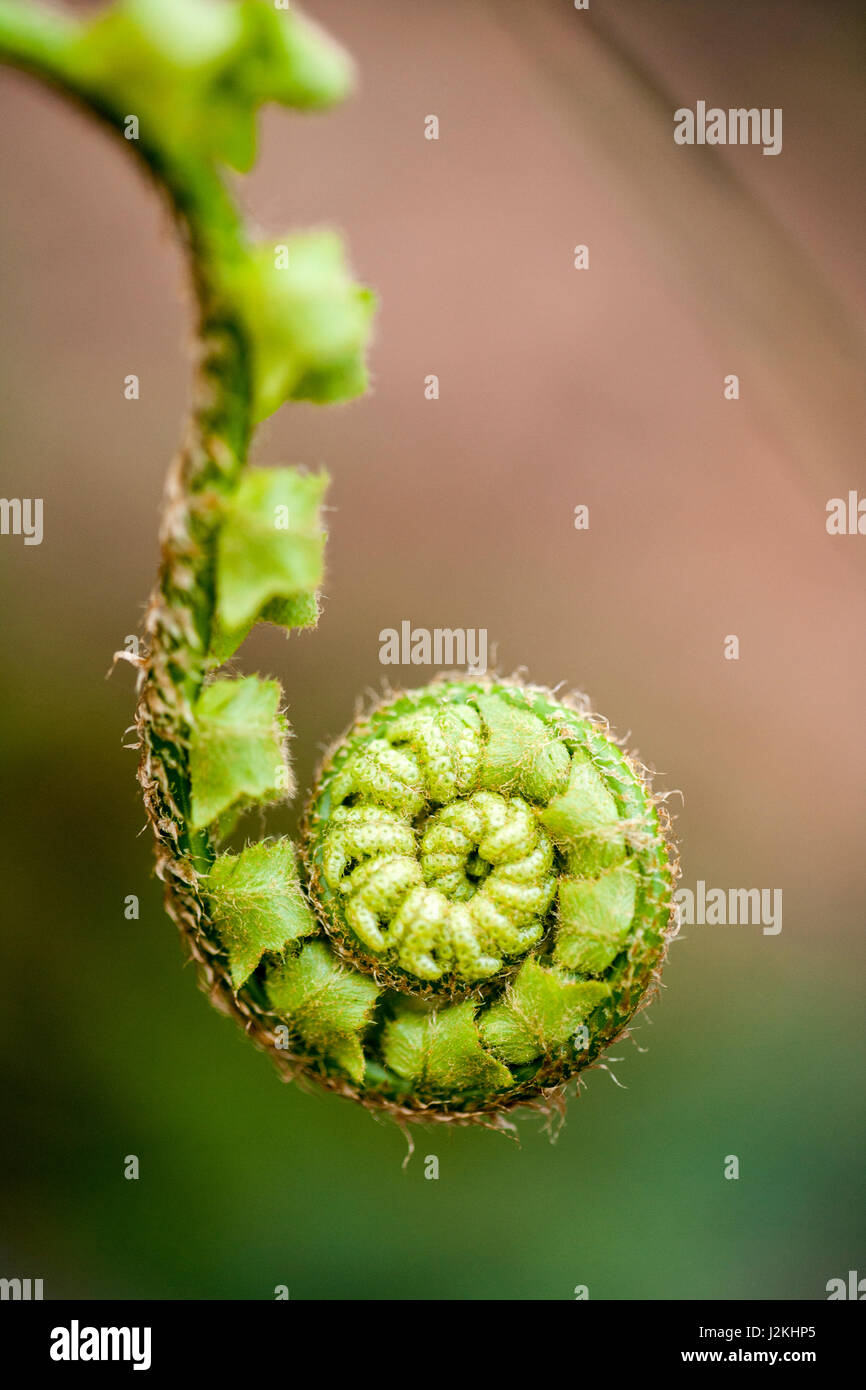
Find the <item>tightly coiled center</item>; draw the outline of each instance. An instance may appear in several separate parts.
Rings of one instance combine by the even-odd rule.
[[[420,981],[480,982],[492,977],[542,939],[557,886],[554,845],[539,821],[538,808],[516,790],[520,785],[542,802],[568,779],[569,754],[557,737],[535,720],[540,735],[523,764],[502,771],[491,765],[489,727],[478,707],[454,704],[404,714],[348,756],[333,779],[321,858],[322,878],[338,903],[338,928],[350,953],[358,949]],[[497,704],[492,712],[514,716],[504,705]]]
[[[544,919],[556,892],[552,844],[524,800],[481,791],[437,811],[419,832],[406,816],[364,802],[335,808],[325,839],[323,870],[328,887],[341,895],[346,924],[366,949],[422,980],[436,981],[449,972],[470,983],[491,977],[501,969],[505,959],[521,955],[544,935]]]

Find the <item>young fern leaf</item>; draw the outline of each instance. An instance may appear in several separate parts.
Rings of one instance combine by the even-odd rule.
[[[411,1083],[414,1088],[431,1096],[460,1094],[468,1099],[474,1095],[485,1097],[506,1090],[513,1082],[512,1074],[506,1066],[484,1049],[476,1027],[472,1003],[465,1002],[420,1014],[405,1005],[399,1007],[397,1016],[384,1030],[382,1049],[385,1062],[397,1076]]]
[[[327,1065],[332,1064],[358,1086],[363,1084],[366,1065],[361,1036],[370,1023],[372,1011],[380,992],[375,982],[341,966],[323,941],[317,940],[305,945],[298,954],[270,971],[268,989],[270,1001],[275,1010],[289,1021],[295,1032],[312,1054]]]
[[[219,679],[204,687],[193,709],[189,754],[189,776],[191,788],[190,826],[197,831],[205,828],[229,811],[249,803],[274,801],[292,795],[294,787],[286,749],[288,723],[278,710],[282,690],[277,682],[248,677],[240,679]]]
[[[211,655],[217,665],[231,657],[256,621],[269,621],[289,628],[314,625],[318,615],[316,595],[323,578],[325,534],[321,522],[321,503],[328,481],[325,473],[310,475],[287,469],[251,469],[243,476],[231,500],[221,504],[223,514],[216,545],[216,608],[211,637]]]
[[[325,761],[308,801],[299,862],[287,838],[220,853],[220,843],[245,810],[286,798],[293,789],[281,688],[275,681],[216,674],[256,623],[314,626],[323,571],[322,501],[328,479],[293,468],[246,469],[253,427],[287,401],[345,401],[364,392],[373,295],[350,280],[340,239],[320,230],[253,245],[245,232],[222,166],[248,170],[254,160],[257,109],[269,100],[304,109],[326,106],[346,95],[352,69],[344,54],[301,16],[261,0],[123,0],[87,23],[33,5],[0,0],[0,56],[87,107],[137,154],[169,201],[191,261],[201,350],[189,436],[169,478],[159,579],[148,609],[136,718],[141,750],[139,775],[167,901],[213,1002],[236,1017],[287,1077],[308,1072],[326,1087],[401,1118],[499,1124],[513,1105],[542,1106],[600,1056],[652,995],[671,934],[674,866],[665,813],[643,772],[594,717],[544,689],[512,681],[447,679],[390,699],[359,718]]]
[[[349,95],[352,68],[343,52],[293,10],[281,15],[260,0],[213,4],[211,0],[122,0],[76,31],[66,51],[71,72],[109,102],[121,105],[158,130],[163,141],[181,151],[193,147],[210,160],[224,162],[242,173],[253,167],[256,151],[256,120],[259,106],[270,101],[303,109],[326,107]]]
[[[289,400],[307,400],[322,404],[351,399],[362,394],[368,388],[363,353],[375,305],[373,294],[353,283],[347,269],[341,240],[329,231],[290,236],[282,241],[257,246],[242,264],[232,268],[227,288],[244,313],[253,359],[253,416],[256,424]]]
[[[539,1055],[551,1056],[567,1045],[578,1029],[608,995],[608,987],[603,981],[587,979],[577,980],[545,968],[532,959],[526,959],[512,984],[506,987],[504,1000],[485,1011],[480,1032],[484,1042],[510,1063],[532,1063]]]
[[[212,921],[227,956],[232,985],[237,990],[243,986],[259,965],[266,952],[282,954],[289,944],[316,933],[317,925],[302,890],[293,845],[284,839],[273,843],[261,842],[248,846],[237,855],[226,853],[217,858],[206,880],[205,891]]]

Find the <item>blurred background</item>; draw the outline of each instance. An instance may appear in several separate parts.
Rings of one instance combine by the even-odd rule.
[[[865,20],[855,0],[616,0],[578,13],[567,0],[311,1],[307,9],[357,56],[357,97],[324,117],[265,112],[258,168],[241,183],[243,203],[263,234],[328,223],[345,231],[357,275],[381,295],[369,397],[343,408],[285,407],[258,435],[258,462],[324,464],[332,476],[326,603],[318,632],[290,638],[266,628],[243,648],[244,668],[279,676],[288,695],[299,784],[308,787],[322,747],[351,720],[357,695],[390,679],[421,684],[429,672],[379,666],[383,627],[486,627],[499,669],[582,689],[673,790],[685,885],[783,889],[784,928],[687,926],[671,951],[662,995],[607,1071],[592,1071],[555,1145],[530,1116],[519,1125],[519,1144],[489,1132],[417,1130],[411,1162],[403,1134],[343,1100],[286,1087],[231,1023],[208,1009],[162,906],[124,730],[132,719],[134,674],[122,665],[105,681],[112,654],[137,627],[155,574],[161,481],[180,434],[190,385],[190,319],[182,260],[161,205],[123,146],[23,76],[1,75],[3,496],[44,498],[43,545],[3,536],[3,666],[2,1208],[0,1275],[44,1278],[45,1297],[268,1298],[284,1283],[293,1298],[570,1299],[585,1284],[591,1299],[824,1298],[827,1280],[864,1266],[861,1190],[863,1117],[864,537],[827,535],[826,502],[866,488],[862,456],[864,109],[858,93]],[[676,147],[672,111],[696,104],[783,108],[783,149]],[[126,374],[140,375],[140,400],[123,399]],[[724,399],[726,374],[740,375],[740,400]],[[590,269],[573,269],[575,245],[589,246]],[[740,661],[722,657],[729,634],[740,637]],[[590,507],[589,531],[573,528],[578,504]],[[427,115],[439,116],[440,140],[423,138]],[[124,919],[127,895],[140,897],[140,919]],[[439,1181],[424,1179],[427,1154],[439,1157]],[[740,1180],[724,1179],[726,1156],[739,1157]],[[129,1154],[140,1158],[139,1181],[122,1176]],[[439,376],[440,399],[424,399],[427,375]],[[296,807],[268,822],[291,830]]]

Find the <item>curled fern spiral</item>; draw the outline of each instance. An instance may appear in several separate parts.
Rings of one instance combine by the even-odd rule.
[[[388,699],[361,717],[327,757],[308,802],[299,852],[288,838],[266,838],[230,853],[224,845],[244,812],[294,795],[280,684],[223,670],[256,623],[269,622],[289,631],[317,623],[325,537],[321,512],[327,477],[288,467],[250,468],[246,462],[255,426],[288,401],[328,403],[361,395],[374,295],[351,280],[340,240],[330,232],[301,233],[259,244],[249,239],[225,168],[246,172],[255,159],[257,109],[269,100],[306,110],[329,106],[349,91],[352,68],[343,52],[298,13],[258,0],[126,0],[85,22],[15,0],[0,0],[0,57],[65,93],[125,140],[167,197],[189,257],[198,308],[200,356],[189,436],[168,477],[159,578],[148,609],[138,680],[139,777],[167,902],[213,1004],[236,1018],[287,1079],[309,1079],[403,1120],[500,1123],[516,1105],[547,1106],[624,1031],[653,993],[671,933],[674,865],[665,812],[644,771],[582,706],[520,681],[447,678]]]
[[[264,979],[270,1002],[288,1019],[306,993],[301,982],[309,969],[321,989],[318,1004],[302,1023],[315,1047],[338,1067],[366,1100],[425,1115],[483,1115],[529,1101],[540,1103],[596,1059],[652,991],[669,937],[672,873],[664,810],[653,797],[644,772],[616,744],[600,721],[541,688],[514,682],[445,678],[385,701],[357,722],[326,758],[308,807],[303,834],[305,877],[318,922],[296,955],[273,964]],[[354,989],[355,1036],[347,1034],[341,993]],[[331,1004],[328,981],[342,1002]]]

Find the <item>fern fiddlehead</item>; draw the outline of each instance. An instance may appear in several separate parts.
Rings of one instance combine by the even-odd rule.
[[[364,351],[373,309],[372,294],[350,281],[339,240],[330,233],[303,234],[264,244],[250,243],[222,166],[244,171],[254,162],[256,110],[268,100],[302,108],[328,106],[348,89],[351,69],[341,52],[304,19],[258,0],[125,0],[86,24],[31,6],[0,0],[0,57],[40,77],[90,110],[127,140],[168,198],[188,252],[197,301],[201,350],[189,437],[168,478],[159,580],[147,613],[136,720],[141,752],[139,775],[170,912],[183,932],[212,1002],[237,1018],[287,1077],[304,1076],[402,1118],[496,1122],[514,1104],[542,1104],[599,1057],[652,992],[670,935],[673,870],[664,813],[641,770],[593,717],[541,688],[503,681],[446,679],[395,697],[360,718],[327,758],[307,806],[300,858],[289,839],[265,839],[231,854],[220,847],[242,812],[292,795],[286,723],[277,682],[218,673],[257,622],[291,629],[316,623],[324,546],[321,506],[327,479],[292,468],[250,469],[246,460],[255,425],[289,400],[342,401],[365,390]]]
[[[274,1007],[292,1010],[307,953],[321,972],[321,943],[327,940],[334,977],[365,981],[365,1009],[355,1031],[364,1048],[341,1062],[357,1084],[390,1103],[436,1112],[497,1110],[548,1093],[591,1063],[624,1027],[655,977],[669,932],[671,867],[660,814],[640,771],[596,721],[543,689],[509,682],[443,679],[385,702],[357,722],[326,759],[307,810],[303,834],[306,877],[321,927],[314,940],[266,972],[265,984]]]

